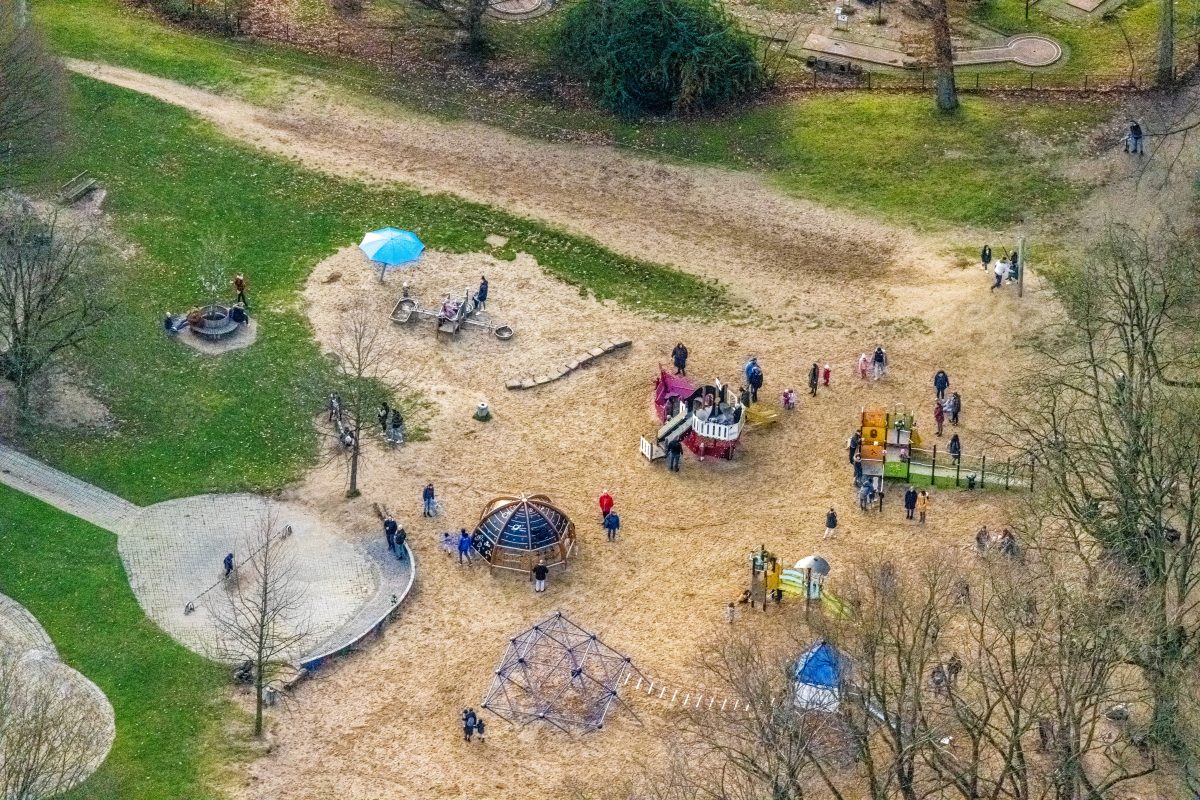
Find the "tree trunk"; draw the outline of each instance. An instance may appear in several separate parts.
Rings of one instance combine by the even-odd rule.
[[[947,0],[932,0],[933,17],[931,21],[931,31],[933,40],[936,76],[936,103],[939,110],[945,112],[954,112],[959,105],[955,80],[953,58],[953,49]]]
[[[349,478],[349,487],[345,495],[350,498],[358,497],[360,493],[357,484],[358,471],[360,454],[360,446],[361,424],[355,424],[354,439],[351,450]]]
[[[255,680],[256,696],[256,707],[254,729],[254,736],[261,736],[263,729],[264,686],[262,669],[258,669]]]
[[[1175,13],[1174,0],[1162,0],[1161,4],[1156,83],[1159,87],[1168,87],[1174,83],[1174,29]]]

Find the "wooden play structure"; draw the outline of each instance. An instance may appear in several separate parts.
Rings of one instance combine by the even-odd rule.
[[[667,446],[678,440],[702,460],[707,457],[732,459],[740,442],[742,431],[749,421],[747,410],[734,390],[717,379],[710,384],[695,386],[685,377],[670,374],[661,368],[655,385],[654,404],[661,426],[653,438],[641,437],[640,449],[643,456],[652,461],[664,457]]]
[[[529,495],[501,495],[490,501],[483,511],[471,538],[472,548],[493,567],[517,571],[527,572],[542,561],[548,566],[555,566],[566,562],[575,547],[576,534],[574,523],[543,494]]]
[[[860,452],[864,478],[875,482],[877,488],[881,488],[887,461],[905,462],[909,459],[911,448],[919,446],[921,439],[915,428],[915,416],[900,405],[890,410],[880,407],[863,408],[860,417]]]

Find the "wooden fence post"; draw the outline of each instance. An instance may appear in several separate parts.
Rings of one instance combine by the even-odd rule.
[[[979,486],[981,490],[985,488],[986,480],[986,453],[982,456],[982,460],[980,474],[980,481]]]
[[[960,484],[961,464],[962,458],[961,451],[959,456],[955,462],[956,471],[955,480],[955,487],[959,488]]]
[[[1007,491],[1010,487],[1011,459],[1006,460],[1005,481],[1005,488]]]
[[[1034,485],[1034,479],[1035,463],[1031,458],[1030,462],[1029,483],[1029,489],[1032,493]]]
[[[937,448],[937,444],[934,444],[932,452],[932,457],[930,481],[931,488],[936,486],[936,468]]]

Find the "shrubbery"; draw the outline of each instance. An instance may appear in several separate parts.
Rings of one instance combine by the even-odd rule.
[[[604,106],[625,117],[672,112],[685,113],[717,107],[739,99],[766,86],[768,73],[760,59],[756,39],[716,0],[582,0],[566,11],[556,42],[556,58],[565,71],[587,80],[595,96]]]

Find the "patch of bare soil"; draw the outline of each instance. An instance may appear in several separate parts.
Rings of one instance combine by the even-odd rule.
[[[93,394],[89,388],[66,370],[54,369],[31,390],[31,410],[36,420],[42,424],[62,429],[107,429],[116,424],[108,408]],[[16,423],[15,389],[10,381],[0,380],[0,428],[10,428]]]

